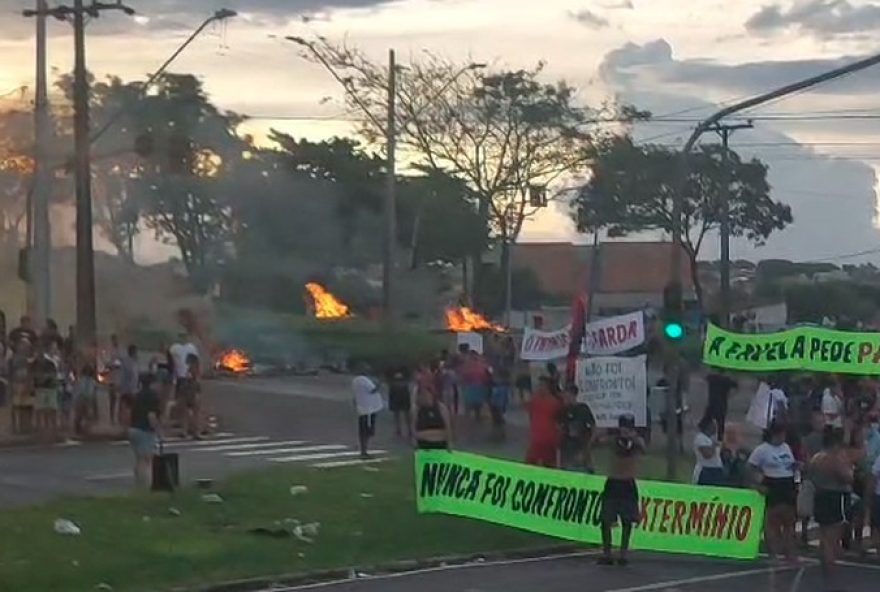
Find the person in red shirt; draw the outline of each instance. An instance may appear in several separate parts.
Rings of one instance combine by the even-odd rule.
[[[558,459],[559,437],[557,418],[563,406],[559,398],[553,394],[552,379],[546,376],[541,376],[539,387],[526,405],[530,421],[529,430],[529,442],[526,457],[526,463],[541,466],[554,468],[558,467]]]

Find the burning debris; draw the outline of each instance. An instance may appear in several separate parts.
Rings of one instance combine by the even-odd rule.
[[[249,372],[252,367],[251,359],[242,351],[237,349],[232,349],[224,352],[220,355],[216,364],[217,369],[222,370],[236,374],[243,374]]]
[[[481,331],[485,330],[499,332],[506,331],[503,327],[492,323],[479,313],[467,307],[449,307],[445,312],[447,329],[457,333]]]
[[[353,316],[348,306],[339,299],[320,284],[314,282],[310,282],[304,285],[311,298],[311,308],[315,317],[319,319],[338,319],[347,318]]]

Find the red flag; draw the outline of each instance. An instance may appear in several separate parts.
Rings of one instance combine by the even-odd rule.
[[[570,346],[567,359],[566,370],[566,384],[573,384],[575,380],[576,368],[576,363],[581,350],[581,345],[585,337],[586,309],[586,297],[582,294],[578,294],[575,298],[572,307],[572,316],[570,340]]]

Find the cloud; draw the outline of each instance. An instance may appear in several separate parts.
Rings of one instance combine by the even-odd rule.
[[[792,206],[795,222],[784,230],[773,234],[764,247],[756,248],[741,239],[732,240],[732,256],[752,259],[777,258],[809,260],[862,251],[877,243],[878,232],[873,223],[876,214],[875,171],[869,164],[855,159],[839,159],[817,152],[818,147],[801,144],[770,122],[756,121],[755,128],[735,134],[730,145],[745,158],[758,157],[769,165],[769,176],[773,197]],[[762,62],[728,65],[705,60],[680,60],[675,58],[673,47],[663,38],[643,44],[628,43],[607,53],[601,63],[602,81],[616,91],[621,100],[656,114],[679,114],[683,118],[701,118],[716,111],[721,107],[704,99],[721,89],[737,96],[750,95],[831,66],[835,61]],[[680,147],[692,131],[694,123],[687,121],[654,122],[633,126],[635,139]],[[839,137],[862,138],[859,133],[870,134],[862,122],[835,122],[796,126],[796,133],[833,132]],[[706,241],[701,257],[717,260],[718,236],[713,233]],[[711,136],[703,136],[704,143],[718,141]],[[848,263],[873,259],[866,256]],[[880,89],[880,83],[874,83],[874,92]],[[875,140],[875,136],[864,136],[864,140]]]
[[[618,2],[602,5],[603,8],[609,10],[634,10],[634,5],[632,0],[622,0]]]
[[[607,53],[600,65],[599,72],[603,80],[612,85],[623,85],[636,78],[643,80],[649,78],[659,85],[679,85],[696,89],[714,88],[735,95],[754,95],[825,72],[862,59],[867,56],[848,56],[832,59],[806,59],[782,61],[758,61],[731,65],[710,60],[691,59],[679,60],[674,57],[672,48],[666,40],[658,39],[641,45],[629,43]],[[858,73],[815,87],[811,92],[818,94],[835,95],[847,95],[870,94],[880,92],[880,81],[876,76],[863,73]]]
[[[849,0],[804,0],[795,2],[786,9],[780,4],[771,4],[763,7],[746,21],[745,26],[748,31],[758,34],[770,34],[792,29],[797,32],[813,35],[822,38],[851,35],[880,29],[880,4],[855,4]]]
[[[569,12],[570,17],[579,23],[590,28],[597,29],[601,29],[609,26],[609,21],[605,18],[587,9],[581,9],[583,10]]]
[[[278,25],[303,16],[320,14],[339,9],[370,8],[390,3],[395,0],[125,0],[127,4],[136,10],[143,18],[139,24],[121,14],[104,16],[90,25],[90,33],[95,34],[112,35],[137,30],[142,31],[169,32],[189,31],[220,8],[228,8],[247,15],[252,22]],[[20,16],[23,9],[33,8],[34,0],[0,0],[0,35],[8,39],[23,39],[33,35],[33,22]],[[64,29],[58,26],[50,28],[52,33],[60,34]],[[55,0],[50,0],[50,6],[62,3]]]

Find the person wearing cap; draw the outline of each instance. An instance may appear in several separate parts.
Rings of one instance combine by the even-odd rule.
[[[611,467],[602,496],[603,501],[602,512],[602,538],[603,552],[598,561],[599,565],[613,565],[612,548],[612,529],[619,521],[622,527],[621,532],[620,554],[617,564],[623,566],[628,564],[627,554],[633,526],[640,519],[639,496],[636,478],[640,464],[640,459],[646,450],[644,440],[637,434],[635,417],[630,414],[623,414],[618,419],[618,434],[612,447]]]

